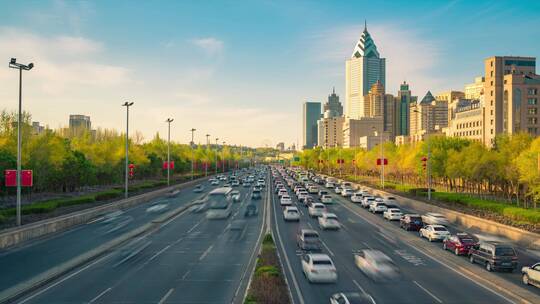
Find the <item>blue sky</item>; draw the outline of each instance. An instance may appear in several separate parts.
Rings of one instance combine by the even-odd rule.
[[[434,92],[451,89],[462,90],[464,84],[483,74],[483,58],[494,55],[516,55],[540,57],[540,1],[409,1],[35,1],[1,1],[0,21],[0,57],[8,61],[10,57],[36,62],[36,68],[25,76],[25,109],[33,114],[34,119],[55,128],[66,125],[69,114],[90,114],[94,126],[124,129],[122,101],[133,100],[132,130],[139,130],[148,140],[157,132],[165,134],[167,117],[174,117],[172,139],[185,142],[190,140],[189,128],[196,127],[198,140],[203,142],[205,133],[225,139],[229,143],[259,146],[300,141],[301,103],[307,100],[324,101],[334,85],[338,94],[343,95],[345,60],[349,57],[363,27],[364,18],[381,55],[387,59],[387,92],[395,94],[400,81],[407,79],[414,94],[423,96],[428,89]],[[17,78],[13,70],[0,69],[0,108],[16,110]]]

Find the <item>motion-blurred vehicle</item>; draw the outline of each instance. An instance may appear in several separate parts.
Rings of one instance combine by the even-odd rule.
[[[300,219],[300,214],[298,209],[296,208],[298,207],[291,206],[287,206],[283,212],[284,220],[287,221],[299,221]]]
[[[474,237],[466,233],[458,233],[450,236],[443,240],[443,249],[453,251],[457,255],[468,255],[471,248],[479,244],[478,240]]]
[[[318,232],[312,229],[300,229],[297,234],[297,244],[300,249],[304,250],[308,250],[317,251],[321,250],[321,244]]]
[[[424,225],[423,224],[421,216],[418,214],[404,214],[400,220],[400,227],[408,231],[412,231],[410,230],[416,231],[420,230]]]
[[[212,180],[211,180],[210,184],[213,185],[219,185],[219,180],[215,179],[214,179]]]
[[[431,242],[435,240],[441,240],[441,241],[450,236],[450,233],[445,226],[439,225],[426,225],[419,230],[419,236],[422,238],[427,238],[429,242]]]
[[[422,217],[423,223],[427,225],[440,225],[447,226],[449,223],[445,216],[439,213],[430,213],[432,212],[422,215]]]
[[[285,188],[281,188],[283,189],[280,189],[278,193],[278,197],[281,198],[283,196],[288,196],[288,192]]]
[[[292,200],[290,196],[288,195],[283,195],[280,199],[280,205],[283,206],[291,206],[292,204]]]
[[[206,198],[206,203],[207,207],[206,216],[207,219],[225,219],[229,217],[231,213],[232,205],[231,188],[221,187],[211,191]]]
[[[402,216],[402,212],[397,208],[388,208],[387,210],[383,212],[383,217],[388,220],[392,221],[395,220],[400,220]]]
[[[251,203],[247,204],[244,212],[244,216],[247,217],[253,216],[257,215],[257,209],[256,205],[250,202]]]
[[[517,266],[517,255],[514,249],[511,245],[497,242],[480,242],[480,244],[470,249],[469,254],[469,260],[472,264],[477,263],[485,266],[486,271],[490,271],[504,270],[512,272]]]
[[[193,192],[198,193],[200,193],[204,191],[204,186],[201,184],[197,185],[193,190]]]
[[[314,185],[310,186],[308,189],[308,193],[310,193],[314,194],[318,193],[318,187]]]
[[[256,199],[254,200],[261,199],[261,191],[253,190],[251,195],[251,199]]]
[[[322,230],[331,229],[337,230],[341,228],[341,226],[338,220],[338,216],[333,213],[324,212],[318,219],[319,226]]]
[[[240,202],[241,198],[241,196],[240,191],[236,190],[232,190],[230,194],[232,198],[233,202]]]
[[[314,283],[332,283],[336,282],[338,278],[337,271],[331,259],[328,255],[324,254],[307,254],[302,257],[302,269],[305,275],[309,282]]]
[[[344,292],[342,293],[337,293],[332,295],[330,299],[330,304],[376,304],[375,300],[371,296],[367,294],[363,294],[356,292]]]
[[[240,184],[238,180],[234,180],[232,181],[231,182],[231,186],[234,187],[238,187]]]
[[[251,183],[249,182],[244,182],[243,185],[244,188],[247,188],[251,187]]]
[[[365,275],[374,280],[383,280],[394,279],[398,277],[400,273],[399,269],[389,256],[378,250],[369,249],[365,249],[359,251],[354,254],[354,258],[355,264]]]
[[[312,217],[318,217],[322,215],[323,213],[327,211],[327,210],[324,204],[320,203],[313,203],[312,205],[308,207],[308,214]]]
[[[333,200],[331,196],[329,195],[323,195],[321,198],[321,202],[325,204],[329,204],[333,203]]]
[[[535,287],[540,288],[540,263],[536,263],[535,265],[522,267],[522,280],[523,284],[537,286]]]

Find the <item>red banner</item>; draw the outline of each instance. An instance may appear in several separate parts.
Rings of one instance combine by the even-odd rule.
[[[379,157],[377,160],[377,165],[381,165],[381,160]],[[384,161],[384,165],[388,165],[388,159],[385,158]]]
[[[174,161],[169,162],[165,161],[164,160],[162,167],[164,170],[168,168],[173,169],[174,169]]]
[[[15,170],[5,170],[5,186],[8,187],[16,187],[17,185],[17,171]],[[32,187],[33,185],[33,171],[31,170],[21,170],[21,186],[24,187]]]
[[[337,159],[337,163],[340,164],[344,164],[345,163],[344,159]]]
[[[17,171],[15,170],[5,170],[4,174],[5,178],[5,186],[8,187],[16,187],[17,185],[17,179],[16,174],[17,176]]]

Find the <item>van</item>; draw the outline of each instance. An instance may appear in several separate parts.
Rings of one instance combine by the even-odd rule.
[[[232,201],[231,188],[226,187],[223,187],[212,190],[205,199],[207,207],[206,216],[207,219],[224,219],[228,218],[231,214],[232,210]]]

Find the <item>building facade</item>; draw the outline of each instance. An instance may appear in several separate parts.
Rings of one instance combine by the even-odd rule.
[[[451,137],[458,137],[465,138],[483,143],[485,143],[485,137],[484,139],[483,129],[485,110],[482,99],[468,99],[462,98],[453,100],[449,105],[449,114],[450,118],[448,126],[445,130],[445,135]]]
[[[367,95],[373,84],[379,81],[385,87],[385,59],[381,58],[376,46],[369,33],[366,26],[362,34],[353,51],[351,58],[346,61],[346,91],[345,118],[358,119],[362,117],[369,116],[365,113],[364,96]]]
[[[410,126],[410,141],[415,142],[420,141],[424,139],[426,133],[442,133],[442,130],[448,126],[448,103],[442,100],[436,100],[433,96],[429,90],[419,103],[413,103],[410,108],[410,118],[409,122]]]
[[[385,91],[384,87],[378,79],[371,87],[367,94],[364,97],[364,117],[379,117],[383,116],[384,111],[385,95]]]
[[[379,116],[380,117],[364,117],[360,119],[345,119],[343,125],[343,147],[349,148],[354,147],[360,147],[361,145],[360,139],[361,137],[373,135],[374,131],[381,133],[383,132],[384,124],[383,117]]]
[[[540,94],[540,75],[532,74],[511,74],[504,75],[503,84],[503,132],[509,134],[513,134],[521,132],[526,132],[534,136],[540,135],[539,131],[540,125],[540,113],[539,108]]]
[[[404,81],[400,86],[397,97],[395,99],[395,123],[394,121],[395,129],[395,136],[407,136],[409,133],[409,126],[410,106],[413,101],[417,101],[413,97],[409,88],[409,85]]]
[[[81,129],[90,130],[91,128],[91,121],[89,116],[81,115],[73,115],[73,114],[69,116],[69,128],[73,130],[76,129],[80,130]]]
[[[474,83],[469,84],[465,85],[465,91],[464,89],[465,98],[468,99],[479,99],[483,95],[484,89],[485,78],[482,76],[478,77],[475,77],[475,79]]]
[[[339,147],[343,147],[343,127],[344,117],[341,116],[337,117],[331,115],[330,111],[326,111],[323,117],[317,122],[318,128],[318,146],[325,148]]]
[[[332,116],[343,116],[343,107],[340,101],[339,102],[339,97],[335,92],[335,88],[333,88],[332,94],[329,95],[328,98],[327,102],[323,105],[323,113],[327,112],[325,111],[330,111]]]
[[[317,122],[320,118],[321,114],[321,102],[304,102],[303,107],[303,149],[310,149],[317,145],[318,137],[318,131]]]

